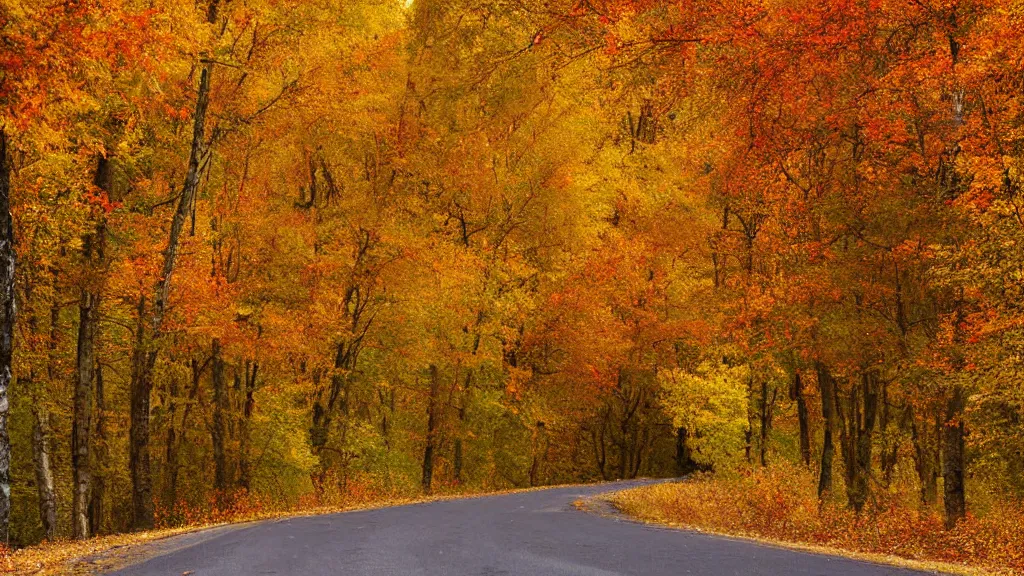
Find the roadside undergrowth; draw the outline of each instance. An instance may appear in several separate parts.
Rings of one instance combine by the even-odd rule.
[[[1019,506],[1007,506],[981,517],[970,515],[952,530],[944,530],[941,516],[935,511],[909,506],[896,499],[878,502],[858,516],[838,502],[829,500],[819,505],[813,482],[808,480],[806,471],[772,468],[726,477],[698,475],[684,482],[647,486],[613,493],[605,497],[618,510],[641,521],[726,535],[739,536],[772,543],[927,569],[964,574],[1024,575],[1024,510]]]

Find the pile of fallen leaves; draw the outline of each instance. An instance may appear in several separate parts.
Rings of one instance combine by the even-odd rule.
[[[148,542],[187,531],[191,528],[178,528],[136,533],[105,536],[78,541],[71,540],[67,541],[46,542],[42,544],[12,551],[0,544],[0,572],[7,574],[58,575],[75,574],[77,561],[124,547]],[[89,566],[77,566],[84,575]]]
[[[1003,506],[980,517],[970,514],[952,530],[945,530],[939,511],[906,504],[898,498],[878,498],[859,516],[846,508],[842,502],[830,499],[820,503],[808,472],[780,467],[752,471],[729,477],[700,475],[683,482],[642,487],[613,494],[608,498],[620,511],[644,521],[692,528],[711,532],[922,561],[940,562],[983,569],[991,574],[1024,575],[1024,509],[1018,504]]]

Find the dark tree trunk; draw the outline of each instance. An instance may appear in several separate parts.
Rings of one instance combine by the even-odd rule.
[[[225,424],[225,418],[228,407],[228,402],[225,375],[225,365],[219,339],[213,338],[211,349],[213,396],[213,411],[211,432],[214,463],[214,487],[218,494],[218,499],[222,501],[227,489],[227,466],[225,450],[226,435]]]
[[[529,476],[531,487],[540,485],[541,481],[541,471],[542,463],[546,458],[548,447],[548,439],[544,422],[537,421],[532,444],[532,459]]]
[[[601,413],[595,427],[591,429],[591,439],[594,452],[595,464],[603,480],[610,480],[607,468],[607,453],[605,435],[605,431],[608,425],[608,412],[607,407],[605,412]]]
[[[759,422],[760,433],[759,434],[759,461],[761,466],[765,468],[768,464],[767,457],[767,450],[770,433],[772,426],[774,406],[777,395],[777,389],[773,387],[770,392],[767,379],[763,379],[761,384],[760,397]]]
[[[92,393],[96,362],[95,351],[98,330],[97,326],[100,298],[100,286],[105,237],[104,217],[100,215],[97,219],[95,230],[82,238],[83,275],[79,298],[79,320],[76,356],[76,374],[73,405],[72,456],[73,480],[72,515],[73,538],[84,539],[90,535],[89,504],[91,499],[92,475],[90,464],[90,434],[92,430]],[[99,156],[93,184],[109,194],[111,188],[112,171],[110,163],[106,157]]]
[[[251,423],[255,404],[254,396],[259,367],[259,363],[246,361],[244,379],[245,385],[245,396],[240,434],[239,457],[239,487],[250,492],[252,488],[251,451]]]
[[[862,374],[861,390],[863,397],[863,420],[857,434],[857,454],[856,458],[857,472],[854,485],[855,489],[852,501],[853,507],[858,513],[862,510],[870,492],[870,482],[872,475],[872,440],[878,409],[878,374],[872,371]]]
[[[964,401],[964,392],[961,386],[956,385],[947,401],[943,434],[943,464],[942,469],[944,497],[945,525],[947,529],[954,527],[966,514],[964,478],[964,461],[965,429],[963,421]]]
[[[916,417],[911,413],[911,437],[914,449],[914,463],[920,486],[920,502],[923,507],[929,507],[937,502],[937,480],[940,468],[936,465],[935,458],[939,453],[939,437],[941,433],[941,417],[936,417],[934,420],[937,425],[933,429],[940,434],[932,434],[932,424],[928,419],[924,419],[919,423]]]
[[[10,211],[10,160],[8,156],[8,142],[6,132],[0,127],[0,543],[6,544],[9,540],[10,494],[10,465],[11,455],[8,428],[9,401],[8,392],[12,374],[11,365],[15,318],[15,258],[13,223]]]
[[[821,410],[823,422],[823,441],[820,464],[820,470],[818,486],[818,498],[823,498],[826,494],[831,492],[833,483],[832,479],[833,469],[834,447],[833,437],[835,404],[835,388],[834,381],[827,367],[821,363],[816,363],[816,370],[821,399]]]
[[[893,409],[888,396],[888,384],[883,382],[881,386],[881,399],[879,429],[883,435],[880,450],[880,464],[883,485],[887,488],[891,485],[894,471],[897,463],[899,442],[898,437],[905,425],[908,412],[902,409],[900,419],[894,422]]]
[[[676,431],[675,460],[677,472],[680,476],[688,474],[692,472],[697,468],[692,456],[692,450],[688,444],[689,432],[685,427],[678,427]]]
[[[173,519],[176,503],[176,497],[178,466],[177,437],[177,425],[176,421],[179,392],[179,381],[177,375],[173,373],[168,377],[167,412],[166,416],[167,424],[165,451],[165,473],[163,501],[165,506]]]
[[[136,530],[152,529],[154,525],[154,508],[152,496],[152,482],[150,466],[149,421],[151,382],[151,374],[148,366],[148,354],[145,349],[145,324],[146,304],[145,295],[140,295],[137,307],[137,322],[133,355],[130,394],[129,464],[132,483],[132,527]]]
[[[202,64],[193,121],[192,138],[187,172],[172,220],[160,278],[156,286],[149,339],[145,335],[145,324],[140,322],[136,339],[136,349],[133,354],[133,367],[130,388],[131,404],[130,447],[130,463],[133,491],[133,529],[151,529],[154,525],[154,509],[150,463],[149,428],[149,411],[153,372],[157,357],[155,342],[160,336],[179,248],[180,238],[193,204],[200,177],[200,164],[205,148],[205,123],[209,101],[213,62],[206,61]],[[207,23],[216,23],[219,0],[210,0],[207,11]],[[140,321],[145,315],[145,298],[140,300]]]
[[[459,425],[459,431],[454,441],[453,458],[453,479],[456,484],[461,484],[463,480],[463,470],[464,456],[463,452],[464,448],[463,442],[462,431],[465,425],[465,405],[458,408],[457,414]]]
[[[54,481],[52,469],[50,450],[50,437],[49,414],[43,406],[39,406],[35,411],[35,420],[33,430],[33,447],[36,481],[38,489],[40,515],[45,537],[49,542],[55,539],[57,527],[57,510]]]
[[[753,409],[748,408],[747,413],[747,426],[744,433],[745,445],[745,458],[748,463],[753,464],[753,446],[754,424],[754,416]],[[754,402],[753,398],[754,392],[754,379],[752,373],[748,379],[747,394],[750,404]]]
[[[106,443],[107,439],[105,407],[105,398],[102,365],[97,363],[95,371],[95,415],[94,442],[95,442],[92,492],[89,510],[91,534],[95,535],[103,533],[103,520],[105,513],[104,506],[106,487],[105,467],[107,455]]]
[[[428,417],[426,439],[422,468],[422,486],[425,493],[431,493],[434,467],[434,456],[439,415],[437,413],[438,397],[440,390],[440,382],[438,368],[432,364],[429,368],[429,382]]]
[[[803,381],[799,372],[795,372],[792,389],[793,393],[793,399],[796,403],[799,429],[799,441],[801,458],[805,466],[811,466],[811,451],[808,412]]]
[[[846,413],[841,407],[837,412],[839,416],[841,432],[841,444],[846,472],[847,498],[849,507],[860,514],[870,494],[870,482],[872,474],[872,441],[878,409],[878,374],[873,371],[866,371],[861,374],[860,382],[851,386],[846,404]]]

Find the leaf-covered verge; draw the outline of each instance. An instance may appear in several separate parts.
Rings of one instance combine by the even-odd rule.
[[[807,472],[779,466],[731,475],[699,474],[683,482],[651,485],[612,493],[603,497],[622,513],[641,521],[722,535],[735,536],[801,549],[951,574],[1014,576],[1024,574],[1024,515],[1019,507],[998,508],[980,516],[969,514],[951,530],[942,530],[943,519],[937,510],[920,510],[905,503],[897,495],[881,496],[873,506],[858,515],[831,499],[819,502]]]

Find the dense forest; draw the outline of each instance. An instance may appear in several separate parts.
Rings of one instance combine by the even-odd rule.
[[[232,509],[309,507],[380,495],[481,490],[782,465],[813,469],[820,496],[862,512],[882,495],[909,494],[919,508],[942,513],[949,528],[968,513],[1024,497],[1024,196],[1024,3],[1007,0],[0,0],[0,539],[14,545],[187,523]]]

